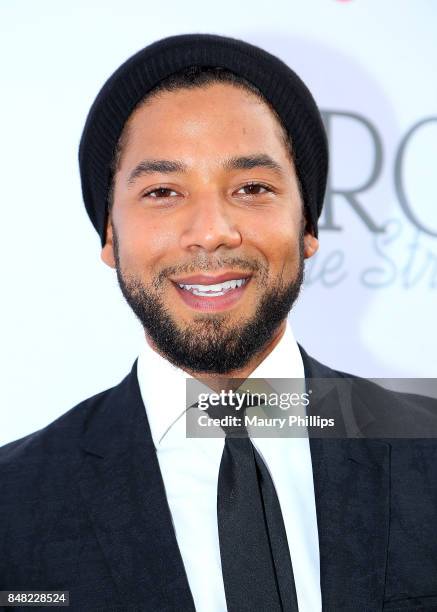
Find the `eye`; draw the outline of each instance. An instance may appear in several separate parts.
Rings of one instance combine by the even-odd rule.
[[[173,190],[169,188],[163,187],[158,187],[145,192],[142,197],[151,197],[152,199],[156,199],[173,197],[179,194]]]
[[[236,193],[240,193],[243,189],[244,191],[243,195],[248,195],[252,196],[261,195],[274,191],[270,187],[261,183],[248,183],[240,188]]]

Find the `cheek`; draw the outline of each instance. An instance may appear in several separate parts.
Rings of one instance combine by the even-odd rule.
[[[151,269],[165,258],[177,241],[177,237],[168,224],[142,220],[141,222],[132,220],[131,222],[125,222],[120,224],[119,232],[120,250],[121,258],[125,267],[134,270],[143,270]]]
[[[275,275],[279,273],[283,274],[286,277],[294,277],[299,260],[299,246],[298,241],[291,233],[285,234],[283,233],[278,236],[274,247],[271,253],[271,265],[272,271]]]
[[[273,275],[277,274],[278,270],[287,270],[294,271],[296,264],[299,259],[299,229],[296,225],[296,221],[289,214],[279,216],[275,218],[266,216],[251,226],[245,234],[247,244],[251,243],[258,251],[262,253],[270,268]]]

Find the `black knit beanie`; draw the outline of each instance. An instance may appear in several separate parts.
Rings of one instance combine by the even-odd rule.
[[[134,109],[144,96],[162,80],[172,74],[190,66],[211,67],[221,67],[243,77],[257,87],[277,112],[291,138],[294,151],[296,171],[302,188],[304,202],[315,234],[317,237],[317,222],[321,212],[326,185],[328,165],[328,148],[326,135],[318,108],[309,90],[299,77],[282,61],[264,50],[240,40],[208,34],[194,34],[169,37],[150,44],[123,63],[102,87],[89,112],[81,139],[79,150],[79,160],[82,190],[86,210],[104,245],[108,207],[108,197],[111,181],[111,163],[124,125]]]

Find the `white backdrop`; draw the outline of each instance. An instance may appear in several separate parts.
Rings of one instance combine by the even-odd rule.
[[[5,2],[0,2],[1,111],[1,248],[2,276],[0,369],[1,373],[0,445],[39,429],[83,399],[119,382],[128,372],[143,341],[142,330],[120,295],[114,272],[101,263],[99,240],[87,217],[81,199],[76,150],[86,114],[101,85],[119,64],[138,49],[163,36],[191,32],[209,32],[238,37],[262,46],[285,60],[307,82],[325,116],[331,147],[330,187],[320,233],[321,251],[306,269],[306,287],[291,317],[296,336],[310,353],[333,367],[369,377],[436,377],[437,370],[435,318],[437,311],[437,161],[437,3],[433,0],[256,0],[205,2],[172,0],[163,3],[140,0]]]

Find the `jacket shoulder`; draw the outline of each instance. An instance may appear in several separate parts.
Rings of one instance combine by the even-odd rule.
[[[0,448],[0,551],[0,586],[6,588],[6,580],[9,584],[30,584],[31,576],[39,576],[39,563],[35,563],[36,555],[40,555],[56,575],[57,568],[71,561],[71,555],[76,551],[82,529],[86,529],[86,515],[81,505],[80,489],[76,477],[80,472],[84,461],[84,455],[81,444],[83,435],[99,415],[103,415],[103,423],[108,412],[116,410],[119,404],[119,398],[124,389],[123,381],[117,385],[96,394],[82,401],[42,429],[15,441],[11,442]]]
[[[305,349],[299,344],[298,345],[304,366],[305,374],[306,378],[347,378],[360,380],[360,377],[347,372],[345,372],[334,369],[319,361],[307,353]]]
[[[415,393],[396,390],[396,380],[382,379],[369,379],[331,368],[308,355],[300,346],[301,353],[305,368],[306,375],[312,378],[328,379],[336,379],[340,381],[345,381],[351,390],[352,408],[356,413],[358,422],[363,415],[362,411],[371,417],[372,424],[364,433],[370,437],[392,437],[387,434],[391,433],[394,439],[412,439],[421,440],[428,439],[425,445],[437,448],[437,398],[420,393]]]
[[[125,382],[128,377],[124,378],[120,383],[83,400],[52,422],[43,428],[21,438],[8,443],[0,448],[0,484],[8,474],[16,476],[24,467],[27,474],[32,466],[37,466],[47,461],[52,465],[58,460],[58,466],[61,461],[73,456],[78,452],[78,441],[87,427],[88,422],[93,419],[95,414],[105,409]]]

